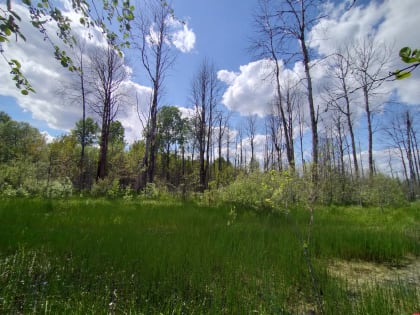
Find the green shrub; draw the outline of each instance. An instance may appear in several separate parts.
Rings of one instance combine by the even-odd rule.
[[[121,195],[121,191],[118,179],[113,179],[108,177],[104,179],[100,179],[95,183],[93,185],[91,191],[92,196],[99,197],[107,197],[113,199],[117,198]]]
[[[154,183],[147,183],[145,187],[142,191],[142,197],[146,198],[147,199],[157,199],[159,196],[159,191],[156,184]]]
[[[401,206],[407,203],[407,201],[402,185],[396,180],[386,176],[379,174],[369,179],[365,179],[360,181],[360,203],[365,206],[377,206],[382,207],[397,206]]]
[[[50,183],[46,189],[46,193],[47,197],[52,198],[61,198],[68,197],[72,196],[73,192],[73,185],[71,181],[68,177],[64,177],[66,178],[62,178],[54,180]]]
[[[268,212],[287,210],[293,205],[293,207],[300,205],[306,201],[307,196],[310,186],[305,184],[304,180],[293,176],[288,172],[271,171],[266,173],[256,172],[242,175],[236,179],[233,183],[228,186],[219,189],[206,192],[204,196],[204,200],[210,203],[225,203],[234,205],[239,209],[252,209],[257,211]]]

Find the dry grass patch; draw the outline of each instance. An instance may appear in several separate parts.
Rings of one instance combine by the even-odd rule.
[[[400,282],[412,285],[418,285],[420,282],[420,259],[413,257],[406,257],[399,266],[362,261],[351,261],[334,259],[329,265],[328,270],[329,274],[337,278],[340,278],[346,281],[353,286],[378,283],[396,283]]]

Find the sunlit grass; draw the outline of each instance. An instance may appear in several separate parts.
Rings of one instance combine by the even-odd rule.
[[[293,212],[288,215],[262,215],[238,210],[233,216],[230,208],[215,208],[198,206],[193,203],[142,201],[126,201],[93,200],[1,200],[0,213],[0,313],[49,314],[105,314],[109,313],[128,314],[297,314],[314,308],[314,294],[303,253],[303,245],[299,235],[306,236],[308,218],[305,212]],[[419,210],[415,207],[401,209],[317,209],[310,245],[313,263],[327,314],[401,314],[397,310],[419,311],[418,290],[401,282],[378,286],[374,282],[361,291],[347,287],[345,280],[332,276],[327,270],[330,259],[366,260],[394,265],[408,255],[420,257],[419,240]]]

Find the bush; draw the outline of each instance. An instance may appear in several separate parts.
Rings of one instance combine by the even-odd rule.
[[[117,198],[121,195],[121,191],[118,179],[104,178],[106,179],[100,179],[96,182],[93,185],[91,191],[92,196],[99,197],[107,197],[113,199]]]
[[[46,193],[47,197],[52,198],[60,198],[69,197],[72,195],[73,191],[73,185],[71,181],[68,177],[63,178],[54,180],[50,183],[46,189]]]
[[[292,206],[299,205],[306,201],[308,192],[310,188],[309,184],[304,185],[305,182],[298,177],[291,176],[289,172],[270,171],[266,173],[256,172],[239,176],[233,183],[228,186],[215,190],[207,191],[203,198],[209,203],[221,202],[233,205],[240,209],[244,208],[251,209],[258,211],[270,211],[268,212],[287,210]]]
[[[401,206],[407,203],[407,201],[402,185],[395,179],[390,178],[386,176],[379,174],[370,179],[360,180],[360,200],[362,205],[367,206],[372,206],[387,207],[391,206],[395,207],[397,206]]]
[[[155,183],[147,183],[145,187],[142,191],[142,197],[146,198],[147,199],[157,199],[159,196],[159,191]]]

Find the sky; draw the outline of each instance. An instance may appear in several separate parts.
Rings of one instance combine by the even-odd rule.
[[[174,24],[174,39],[171,45],[177,57],[174,66],[169,70],[161,105],[177,105],[185,112],[192,107],[190,99],[192,78],[205,58],[214,64],[218,72],[218,77],[223,88],[220,97],[220,105],[233,112],[232,130],[243,124],[240,119],[250,115],[258,115],[260,130],[257,138],[260,148],[265,140],[262,119],[268,112],[274,91],[267,79],[267,62],[256,57],[249,51],[250,42],[255,36],[253,13],[257,10],[257,0],[173,0],[172,4],[176,17],[185,23]],[[398,50],[403,46],[420,47],[420,38],[418,34],[418,0],[357,0],[355,6],[348,10],[348,1],[326,1],[323,10],[325,18],[319,20],[308,35],[308,43],[315,57],[312,75],[316,84],[316,102],[322,104],[321,91],[328,82],[324,59],[342,45],[356,41],[369,35],[371,39],[389,46],[394,57],[388,68],[392,71],[403,66],[398,57]],[[11,78],[7,64],[0,57],[0,110],[5,111],[16,120],[29,122],[50,137],[58,136],[69,131],[80,118],[80,107],[66,100],[62,93],[64,83],[72,76],[54,60],[52,47],[44,41],[42,34],[29,25],[22,23],[21,27],[27,38],[26,42],[13,40],[3,45],[4,53],[10,59],[17,58],[22,64],[22,70],[37,92],[26,96],[20,94]],[[420,104],[420,75],[418,70],[412,77],[402,82],[389,82],[382,90],[384,96],[376,101],[380,104],[392,95],[395,100],[413,108]],[[141,100],[141,106],[146,106],[151,84],[146,78],[135,53],[126,51],[126,61],[132,75],[123,85],[124,92],[132,98],[137,93]],[[126,140],[130,143],[141,137],[141,126],[135,109],[132,105],[118,116],[126,130]],[[298,80],[303,77],[302,63],[281,64],[282,78],[292,77]],[[23,16],[27,14],[20,1],[13,1],[13,9]],[[75,22],[73,29],[76,33],[87,32]],[[67,14],[77,22],[77,15],[69,10]],[[97,45],[102,41],[95,37],[90,45]],[[5,8],[5,0],[0,0],[0,7]],[[52,35],[54,30],[50,25]]]

